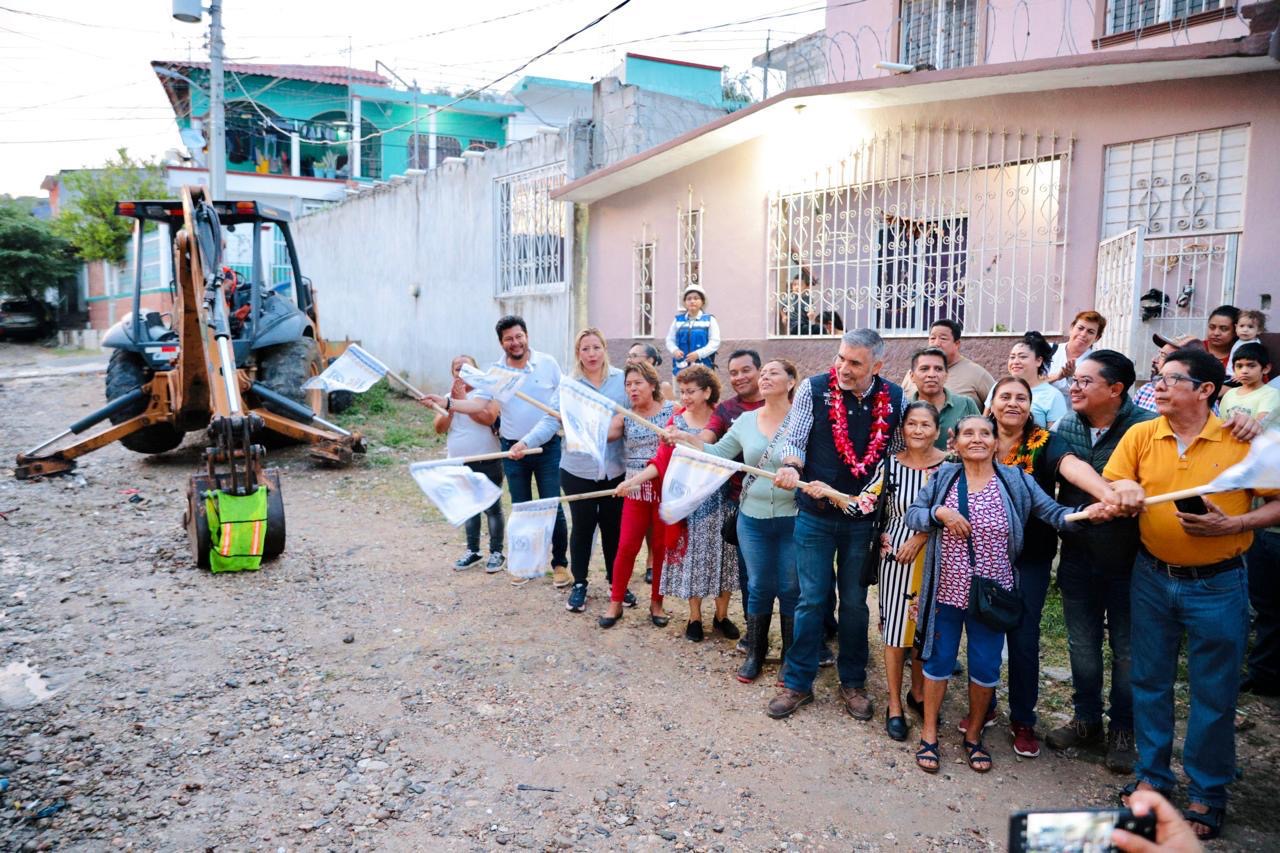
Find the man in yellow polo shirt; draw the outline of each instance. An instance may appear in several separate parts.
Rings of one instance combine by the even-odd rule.
[[[1174,692],[1180,644],[1185,633],[1191,704],[1183,755],[1190,804],[1184,813],[1202,840],[1218,836],[1225,818],[1228,784],[1235,776],[1234,716],[1248,627],[1248,596],[1243,556],[1253,540],[1253,530],[1280,523],[1280,492],[1241,490],[1204,499],[1206,513],[1184,512],[1172,503],[1153,504],[1138,517],[1141,547],[1131,578],[1131,629],[1132,683],[1137,751],[1136,780],[1124,790],[1155,789],[1169,797],[1176,783],[1170,767],[1174,733]],[[1102,473],[1110,481],[1135,481],[1150,496],[1205,484],[1246,456],[1250,445],[1234,438],[1210,409],[1226,377],[1221,362],[1203,350],[1186,348],[1169,354],[1154,381],[1157,418],[1134,426],[1123,437]],[[1250,509],[1255,496],[1265,499],[1257,509]]]

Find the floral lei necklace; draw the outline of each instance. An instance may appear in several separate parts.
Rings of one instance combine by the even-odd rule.
[[[1034,463],[1037,453],[1048,441],[1050,434],[1046,429],[1036,426],[1024,442],[1014,446],[1001,462],[1006,465],[1010,465],[1023,468],[1027,473],[1033,473]]]
[[[883,383],[873,402],[872,412],[873,422],[866,450],[863,456],[859,457],[848,434],[848,419],[836,371],[833,367],[829,373],[828,413],[833,438],[837,451],[855,477],[860,478],[868,474],[875,466],[888,443],[889,425],[887,418],[893,412],[888,387]]]

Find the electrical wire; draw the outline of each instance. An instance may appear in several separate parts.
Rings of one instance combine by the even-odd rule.
[[[530,65],[554,52],[560,47],[571,40],[596,26],[612,15],[630,4],[633,0],[621,0],[612,7],[585,25],[563,37],[548,48],[523,62],[518,66],[484,85],[473,89],[457,97],[445,104],[430,108],[426,115],[427,117],[443,111],[488,89],[508,78],[522,71]],[[385,129],[372,132],[364,136],[357,136],[359,129],[354,127],[352,139],[341,142],[316,141],[312,144],[332,146],[358,144],[419,123],[421,116],[416,115],[412,119]],[[252,98],[247,99],[268,126],[286,136],[290,133],[275,124]],[[243,92],[245,87],[235,72],[229,72]]]

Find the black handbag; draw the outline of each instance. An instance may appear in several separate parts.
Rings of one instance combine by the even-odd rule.
[[[739,507],[735,504],[730,504],[728,512],[722,524],[720,533],[723,541],[728,544],[736,546],[739,545],[737,526]]]
[[[973,544],[973,531],[966,541],[971,572],[968,608],[968,613],[992,630],[1003,633],[1013,630],[1020,623],[1023,613],[1023,604],[1018,588],[1016,568],[1014,570],[1014,589],[1007,590],[996,581],[976,574],[976,556]],[[960,514],[969,520],[967,476],[961,470],[957,485]]]
[[[861,572],[861,585],[865,588],[878,584],[880,577],[881,552],[880,541],[887,526],[889,502],[892,500],[896,485],[891,475],[891,470],[887,459],[882,463],[884,467],[883,483],[871,525],[871,536]]]

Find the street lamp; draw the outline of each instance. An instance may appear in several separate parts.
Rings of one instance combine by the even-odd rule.
[[[202,7],[200,0],[172,0],[172,15],[176,20],[186,23],[201,23],[203,11],[208,11],[210,19],[209,40],[210,58],[208,163],[210,180],[209,191],[213,200],[224,200],[226,196],[226,177],[223,54],[221,0],[210,0],[208,8]]]

